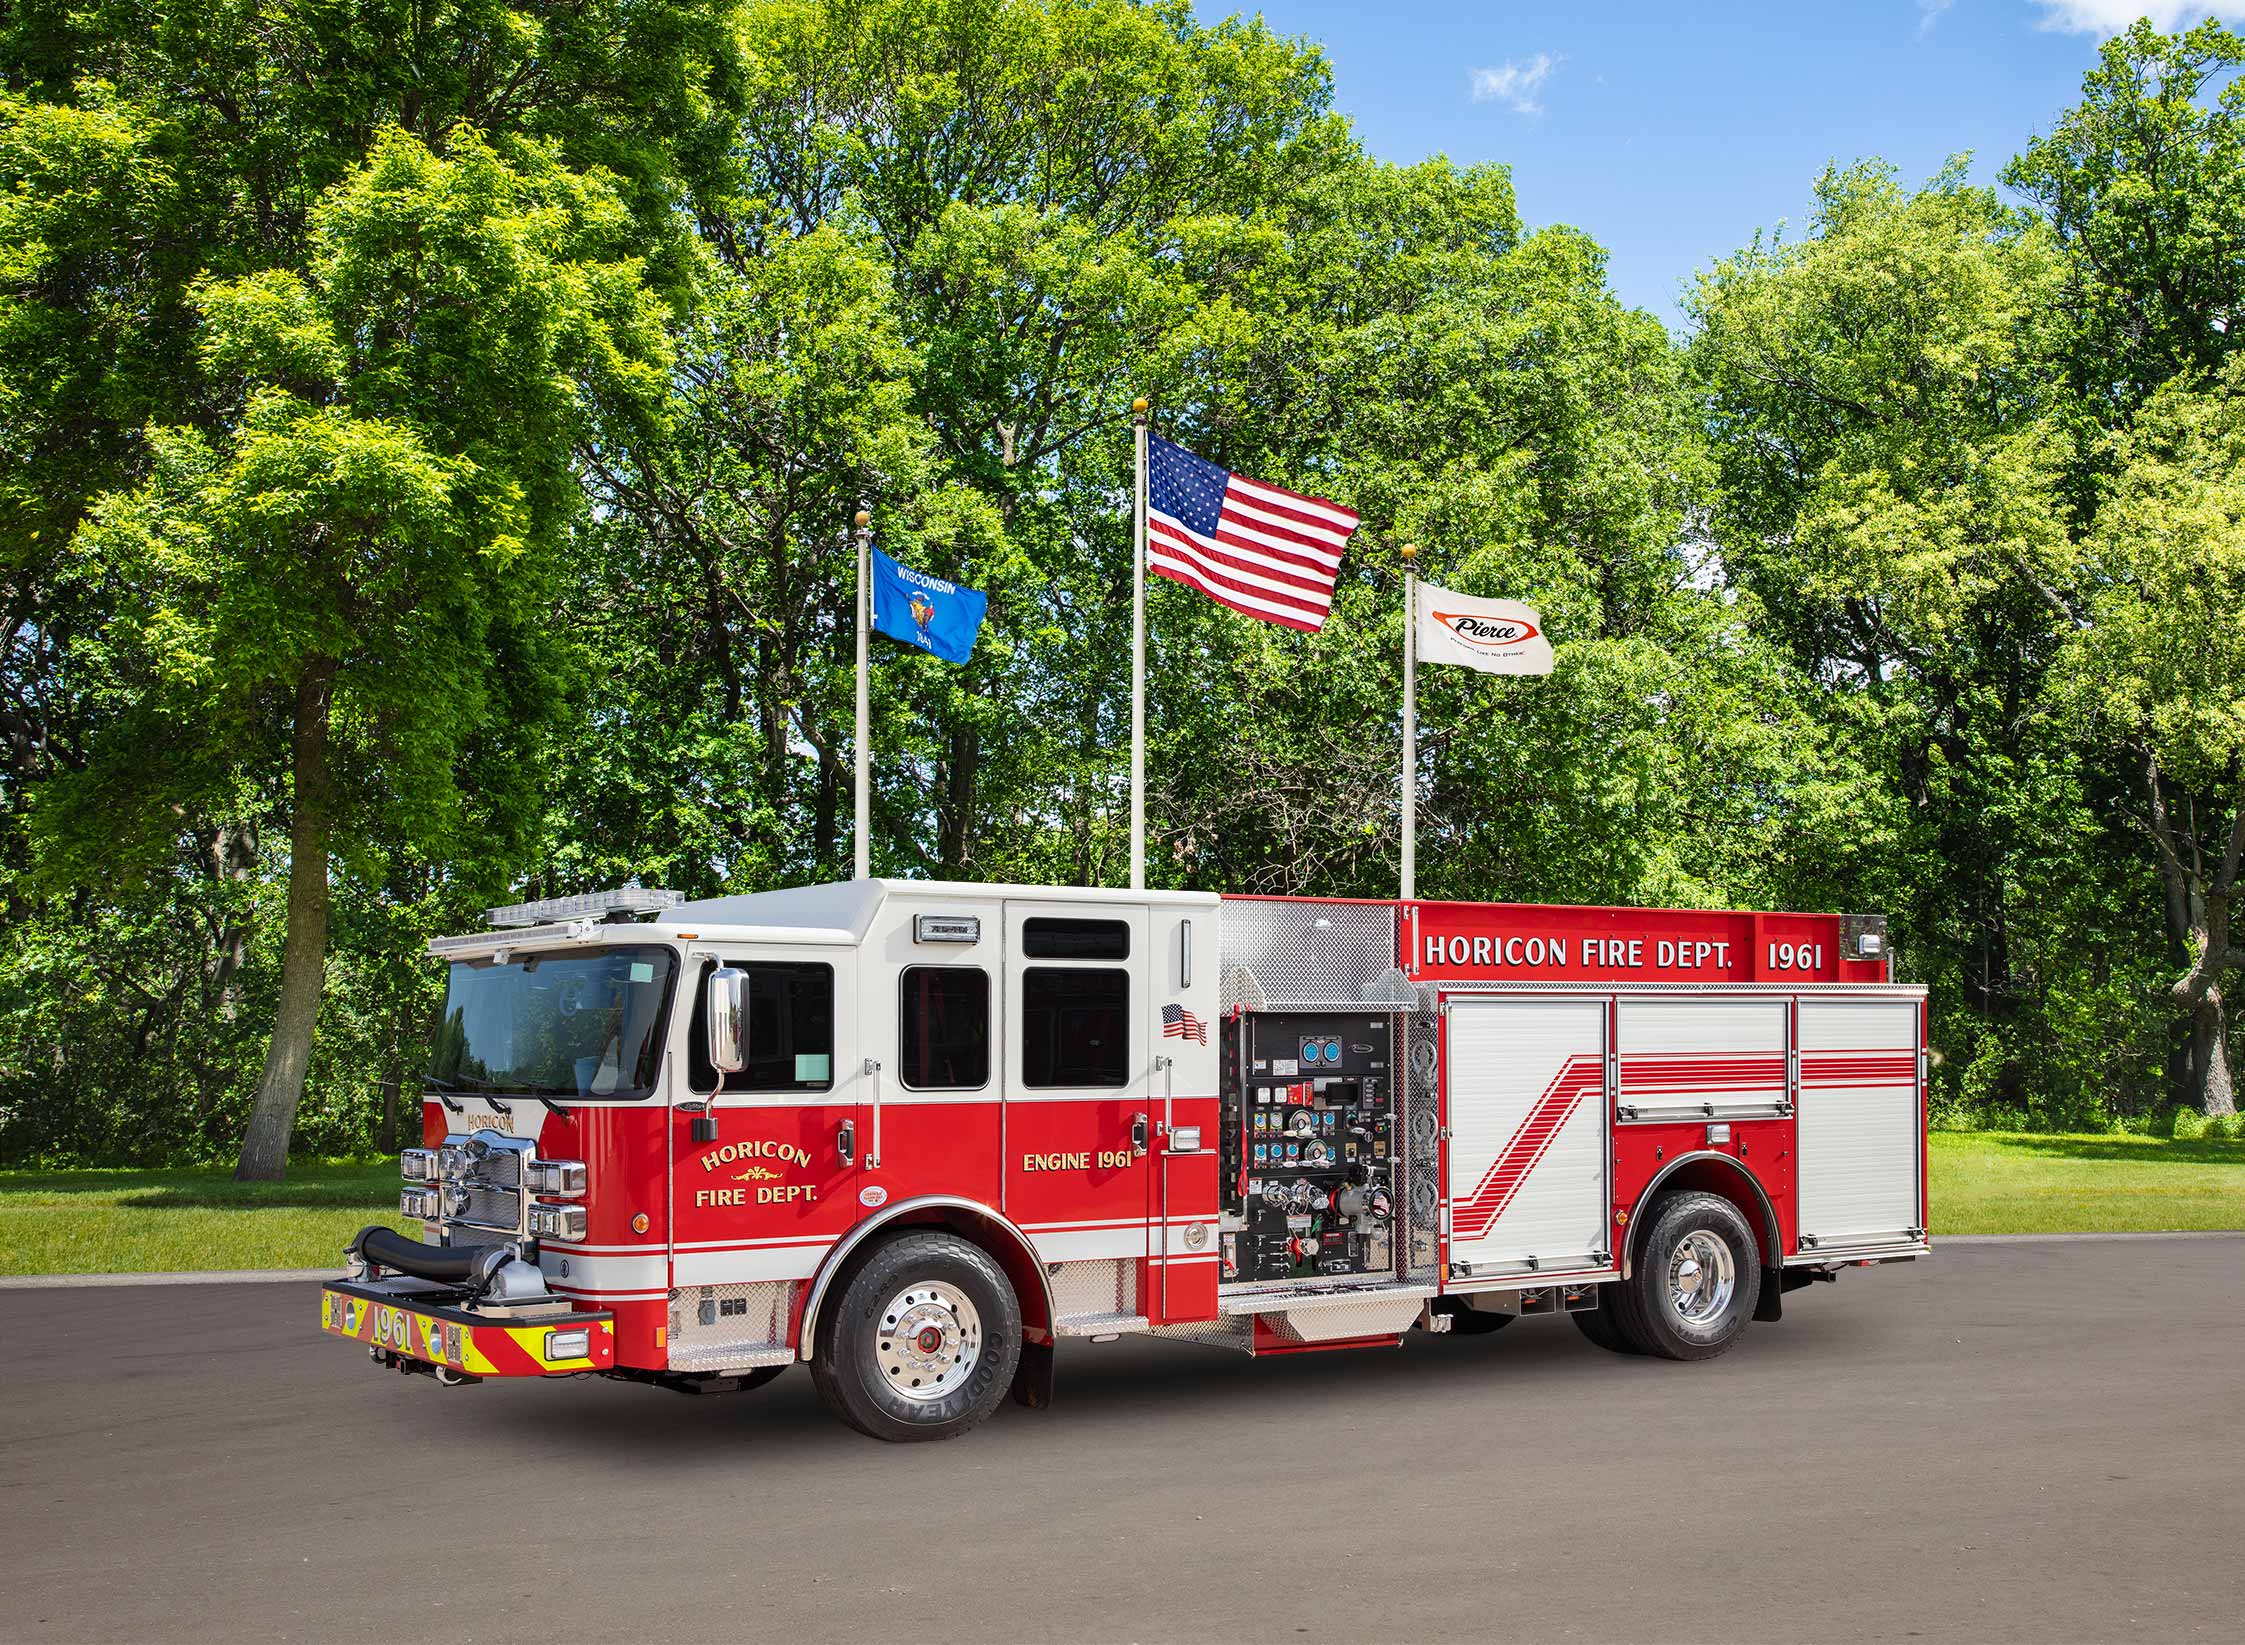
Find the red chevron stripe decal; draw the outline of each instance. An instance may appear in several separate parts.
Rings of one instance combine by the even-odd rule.
[[[1453,1238],[1462,1242],[1484,1237],[1503,1213],[1586,1094],[1603,1091],[1603,1071],[1599,1058],[1570,1058],[1532,1106],[1470,1197],[1452,1202]]]

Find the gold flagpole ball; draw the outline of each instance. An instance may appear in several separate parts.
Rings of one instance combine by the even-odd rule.
[[[870,517],[868,511],[860,510],[854,515],[854,524],[857,529],[863,529],[869,525]]]
[[[1414,560],[1418,551],[1416,544],[1408,543],[1401,544],[1398,551],[1401,557],[1407,562]]]
[[[1143,417],[1149,409],[1149,402],[1143,398],[1133,400],[1132,411],[1134,416]]]

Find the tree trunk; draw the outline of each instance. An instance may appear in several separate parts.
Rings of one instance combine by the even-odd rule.
[[[2201,1110],[2210,1117],[2237,1113],[2234,1081],[2227,1048],[2228,1023],[2221,989],[2216,985],[2203,996],[2192,1015],[2197,1067],[2201,1077],[2199,1091]]]
[[[294,1119],[307,1076],[317,1014],[323,990],[330,907],[328,876],[331,785],[328,763],[329,717],[336,661],[316,657],[305,664],[297,686],[292,743],[294,799],[290,830],[290,868],[280,996],[273,1033],[235,1176],[236,1181],[280,1181],[284,1178]]]

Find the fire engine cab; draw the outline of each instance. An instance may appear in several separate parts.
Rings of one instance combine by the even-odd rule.
[[[1714,1357],[1809,1282],[1926,1253],[1924,990],[1892,982],[1883,920],[1862,916],[1249,897],[869,879],[693,902],[642,888],[492,911],[491,929],[431,942],[450,978],[425,1099],[425,1146],[404,1152],[402,1209],[428,1238],[369,1227],[321,1298],[324,1329],[365,1343],[376,1362],[455,1385],[489,1377],[600,1374],[697,1394],[754,1388],[801,1360],[837,1416],[881,1439],[945,1438],[979,1423],[1006,1396],[1048,1404],[1058,1342],[1152,1333],[1259,1355],[1395,1346],[1409,1329],[1487,1333],[1528,1315],[1565,1313],[1601,1347],[1682,1360]]]

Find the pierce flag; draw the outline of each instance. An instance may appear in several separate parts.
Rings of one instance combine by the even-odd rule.
[[[870,551],[873,629],[883,634],[961,665],[969,661],[987,606],[986,594],[910,569],[876,548]]]
[[[1495,674],[1550,674],[1555,666],[1552,648],[1543,630],[1542,618],[1534,608],[1516,601],[1469,597],[1423,582],[1416,584],[1418,657],[1426,662],[1460,665]]]

